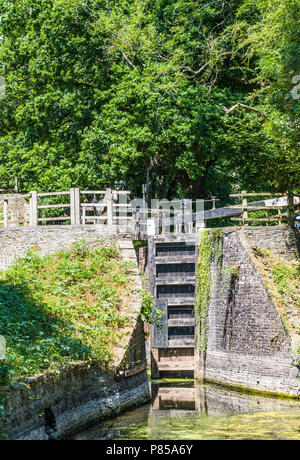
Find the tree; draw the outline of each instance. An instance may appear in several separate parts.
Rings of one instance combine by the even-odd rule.
[[[176,196],[206,196],[210,193],[216,194],[219,187],[237,181],[251,184],[266,183],[283,189],[296,173],[291,157],[295,156],[298,139],[296,115],[294,105],[287,110],[281,106],[288,100],[273,96],[276,81],[283,85],[280,58],[274,84],[265,63],[269,36],[276,32],[271,47],[277,45],[278,30],[272,31],[272,16],[263,24],[262,17],[268,17],[268,11],[277,11],[279,23],[284,18],[279,1],[270,9],[266,0],[255,2],[239,0],[117,0],[111,3],[104,0],[16,0],[12,3],[1,0],[1,34],[4,38],[0,51],[0,63],[5,64],[6,98],[0,101],[0,183],[9,188],[17,176],[20,190],[41,189],[64,189],[75,185],[86,188],[102,187],[123,179],[135,194],[140,194],[142,183],[148,183],[152,196],[172,198]],[[236,110],[229,115],[222,109],[233,107],[237,102],[266,114],[266,119],[255,112]],[[280,57],[291,39],[285,36],[278,41]],[[290,9],[290,27],[294,26],[292,17],[295,11],[290,0],[284,0]],[[296,44],[297,32],[295,27],[291,37]],[[260,167],[265,160],[268,167]]]
[[[260,119],[256,124],[261,126],[256,130],[265,148],[259,148],[253,157],[243,158],[243,169],[252,170],[261,164],[261,173],[255,175],[256,180],[264,180],[274,188],[285,193],[286,189],[295,189],[300,187],[300,135],[299,100],[293,98],[292,89],[292,80],[295,75],[300,73],[300,31],[297,19],[300,15],[300,3],[293,0],[254,0],[247,0],[239,7],[238,20],[231,29],[235,37],[238,49],[243,50],[244,56],[242,64],[248,71],[252,72],[252,81],[256,83],[254,88],[248,95],[247,99],[251,105],[250,110],[254,110]],[[235,123],[241,129],[238,120],[242,120],[253,140],[254,132],[249,125],[254,119],[235,111],[232,127],[236,132],[236,136],[241,137],[241,131],[236,130]],[[234,104],[226,113],[231,113],[242,106]],[[249,110],[248,106],[242,108]],[[244,123],[245,118],[249,123]]]
[[[6,97],[0,104],[2,116],[0,123],[0,153],[1,161],[0,174],[1,182],[9,186],[14,175],[18,177],[22,190],[56,188],[65,188],[73,184],[94,183],[96,171],[93,167],[96,158],[80,158],[81,144],[84,131],[91,123],[96,113],[101,110],[102,100],[102,93],[109,85],[109,58],[106,32],[99,30],[95,37],[94,24],[100,14],[101,2],[70,0],[65,1],[57,0],[17,0],[12,3],[1,1],[1,34],[4,38],[0,53],[1,63],[5,65]]]
[[[232,85],[225,64],[232,55],[230,40],[222,36],[223,29],[234,21],[234,12],[230,2],[216,1],[211,5],[201,1],[119,1],[112,6],[103,1],[55,0],[32,1],[18,0],[12,4],[2,1],[1,33],[4,37],[0,58],[5,67],[7,97],[0,104],[3,115],[0,124],[0,179],[8,186],[16,175],[22,189],[39,188],[65,188],[71,185],[88,186],[102,186],[124,178],[132,189],[138,192],[142,183],[152,183],[153,193],[172,196],[189,192],[197,196],[205,194],[208,170],[226,153],[222,148],[226,118],[221,108],[225,101],[236,99],[244,89],[236,73]]]

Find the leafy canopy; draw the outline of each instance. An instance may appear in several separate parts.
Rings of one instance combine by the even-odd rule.
[[[153,196],[205,196],[235,182],[255,188],[266,183],[275,188],[283,188],[296,185],[295,159],[298,154],[299,119],[295,101],[291,97],[291,77],[296,71],[299,48],[299,4],[290,0],[279,1],[223,0],[208,1],[200,0],[118,0],[112,2],[101,0],[16,0],[12,3],[1,0],[1,34],[0,63],[5,66],[6,98],[0,101],[0,181],[3,187],[10,188],[17,176],[21,190],[65,189],[71,186],[102,187],[123,179],[134,193],[140,193],[141,183],[148,183]],[[228,116],[222,107],[229,107],[237,102],[242,102],[257,106],[269,115],[265,120],[253,113],[239,110]]]

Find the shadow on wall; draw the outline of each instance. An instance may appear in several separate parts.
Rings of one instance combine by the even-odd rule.
[[[145,338],[144,325],[140,315],[137,319],[135,328],[132,332],[125,352],[118,366],[118,371],[123,371],[125,370],[130,372],[130,368],[134,368],[137,366],[142,366],[146,368],[146,359]]]
[[[20,282],[13,284],[8,281],[0,281],[0,335],[5,337],[7,344],[7,357],[4,363],[10,366],[13,373],[16,377],[22,377],[32,375],[46,369],[51,365],[59,365],[70,360],[86,360],[89,356],[89,349],[78,339],[74,337],[75,331],[71,323],[62,318],[47,311],[47,306],[34,298],[32,290],[26,282]]]

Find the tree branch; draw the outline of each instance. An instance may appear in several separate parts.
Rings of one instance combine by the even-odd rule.
[[[238,108],[242,108],[248,111],[251,111],[256,113],[266,119],[268,118],[266,114],[255,108],[241,103],[237,103],[230,108],[228,110],[226,107],[222,107],[224,111],[225,111],[227,115],[231,114],[232,112]]]
[[[201,68],[196,71],[192,70],[190,67],[186,67],[182,70],[186,70],[192,73],[193,73],[192,79],[204,71],[207,66],[211,63],[211,60],[208,60],[206,63],[201,66]],[[217,60],[221,57],[226,55],[230,55],[233,54],[233,51],[225,51],[221,53],[216,57],[216,61]]]
[[[136,69],[136,67],[132,62],[126,55],[124,52],[121,52],[122,55],[125,60],[129,65],[131,67],[134,69]]]

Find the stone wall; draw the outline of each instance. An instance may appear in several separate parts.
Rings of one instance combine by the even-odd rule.
[[[300,246],[300,233],[298,228],[292,229],[285,225],[280,226],[264,227],[251,227],[246,226],[242,228],[242,233],[244,237],[248,242],[251,247],[256,247],[266,249],[271,249],[275,253],[285,256],[295,255],[296,252],[299,252]]]
[[[105,226],[87,225],[89,226],[66,226],[55,225],[44,227],[25,227],[13,229],[0,229],[0,269],[6,269],[13,261],[17,257],[22,257],[30,249],[36,249],[42,256],[50,253],[54,253],[61,249],[66,249],[71,247],[73,242],[84,239],[91,247],[101,244],[109,245],[118,240],[131,238],[128,234],[113,233]]]
[[[73,434],[95,424],[99,424],[103,420],[145,403],[149,400],[149,386],[146,369],[139,365],[131,369],[132,374],[127,377],[114,372],[105,373],[95,364],[82,363],[71,366],[67,369],[62,370],[60,374],[48,374],[25,379],[20,383],[16,384],[10,392],[9,400],[5,407],[4,432],[10,440],[35,440],[64,439]]]
[[[63,439],[76,432],[98,423],[102,420],[144,403],[150,399],[148,378],[146,368],[146,356],[144,326],[140,316],[142,301],[142,285],[137,264],[131,267],[131,301],[127,306],[127,315],[131,317],[131,324],[119,345],[114,351],[114,364],[111,372],[104,372],[97,363],[71,363],[68,368],[63,369],[58,373],[48,373],[21,380],[8,389],[8,397],[4,409],[5,416],[0,417],[0,424],[9,439],[32,439],[36,440]],[[22,229],[0,232],[0,237],[7,242],[0,247],[0,263],[4,269],[12,262],[14,256],[22,256],[29,248],[36,247],[42,255],[55,252],[61,249],[70,247],[74,241],[84,239],[92,247],[102,244],[108,245],[113,243],[119,246],[123,260],[136,262],[136,254],[131,240],[126,239],[126,235],[108,235],[95,226],[87,227],[59,227],[54,228]]]
[[[264,248],[269,248],[273,246],[272,237],[276,235],[276,247],[282,251],[286,240],[290,241],[288,231],[284,230],[281,236],[271,228],[263,229],[224,230],[223,247],[223,259],[220,267],[213,261],[211,268],[211,298],[208,313],[209,326],[206,355],[202,356],[200,363],[200,374],[207,380],[264,391],[294,395],[300,395],[300,373],[291,352],[291,339],[286,334],[278,311],[266,287],[263,279],[250,254],[248,245]]]
[[[0,213],[2,216],[3,203],[5,199],[8,203],[8,213],[11,220],[24,220],[28,225],[29,221],[29,204],[23,196],[19,194],[0,194]],[[16,223],[12,223],[9,220],[9,228],[16,227]]]
[[[102,371],[97,363],[72,363],[66,368],[57,373],[48,373],[31,377],[18,382],[9,390],[9,395],[5,408],[5,415],[0,422],[3,426],[4,432],[10,440],[35,440],[64,439],[91,426],[98,424],[105,419],[113,417],[125,411],[150,401],[150,395],[146,364],[144,331],[142,320],[138,317],[134,328],[114,370],[107,372]]]

